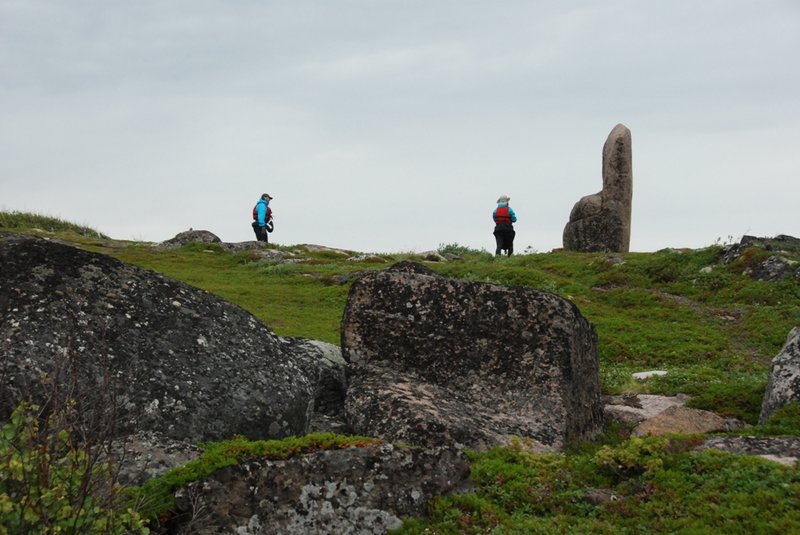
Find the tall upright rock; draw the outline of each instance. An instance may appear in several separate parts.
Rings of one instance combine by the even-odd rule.
[[[583,197],[574,205],[563,233],[563,245],[566,250],[588,252],[628,252],[630,244],[631,210],[632,206],[632,147],[630,129],[619,123],[610,133],[604,145],[602,166],[603,188],[599,193]]]

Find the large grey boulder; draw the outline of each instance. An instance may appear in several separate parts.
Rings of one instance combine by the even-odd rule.
[[[455,280],[441,276],[418,264],[405,262],[387,270],[367,273],[352,285],[342,322],[342,353],[351,366],[345,410],[348,421],[357,433],[425,445],[456,444],[478,449],[509,443],[515,436],[532,440],[531,448],[561,448],[568,440],[593,437],[601,428],[603,419],[594,328],[571,302],[552,294],[529,289]]]
[[[222,533],[251,533],[283,535],[343,534],[381,534],[401,526],[404,516],[420,517],[427,515],[429,502],[435,496],[470,488],[468,483],[469,465],[465,456],[455,449],[443,448],[424,450],[417,448],[402,448],[383,443],[359,447],[321,451],[284,460],[251,460],[215,471],[212,475],[179,491],[176,497],[175,532],[203,535]]]
[[[79,412],[87,422],[107,424],[111,416],[118,436],[140,431],[159,432],[169,438],[195,442],[224,439],[238,433],[252,439],[277,438],[306,433],[313,410],[319,370],[309,369],[308,360],[294,353],[250,313],[209,293],[105,256],[40,239],[9,235],[0,236],[0,372],[4,383],[0,395],[0,418],[5,418],[21,399],[30,396],[39,403],[73,397],[79,401]]]
[[[566,250],[588,252],[628,252],[630,243],[632,200],[632,147],[630,129],[619,123],[610,133],[603,147],[602,168],[603,189],[598,193],[583,197],[574,205],[563,233],[563,245]]]
[[[763,424],[780,408],[792,402],[800,402],[800,325],[791,330],[783,348],[772,361],[765,396],[763,400],[759,423]]]

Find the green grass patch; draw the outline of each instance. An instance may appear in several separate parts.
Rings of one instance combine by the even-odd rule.
[[[712,451],[692,452],[695,438],[631,438],[618,444],[583,453],[573,452],[569,455],[534,455],[515,448],[498,448],[472,457],[471,477],[476,487],[476,493],[437,498],[431,509],[431,518],[427,520],[409,520],[395,534],[564,533],[725,533],[736,534],[794,532],[800,530],[800,474],[797,470],[756,458],[731,455]],[[589,500],[590,489],[601,489],[607,497],[605,501]]]
[[[107,236],[90,227],[76,224],[54,217],[38,214],[14,211],[8,212],[4,211],[0,211],[0,230],[23,231],[39,230],[49,233],[71,233],[79,236],[109,239]]]

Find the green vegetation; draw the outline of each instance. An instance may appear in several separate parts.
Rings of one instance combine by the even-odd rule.
[[[499,448],[472,457],[471,476],[477,488],[476,493],[438,498],[432,506],[430,520],[408,520],[397,534],[573,534],[686,533],[711,534],[794,533],[800,526],[800,472],[759,458],[739,456],[712,451],[689,451],[697,441],[691,437],[638,439],[634,437],[618,445],[601,447],[595,451],[569,455],[534,455],[515,448]],[[606,499],[590,500],[592,489],[603,489]]]
[[[63,233],[86,237],[108,238],[107,236],[89,227],[78,225],[53,217],[38,214],[34,214],[23,212],[6,212],[0,211],[0,230],[19,230],[26,231],[37,230],[49,233]]]
[[[45,417],[41,416],[39,407],[22,403],[0,430],[0,533],[100,533],[105,534],[148,533],[143,517],[130,506],[120,487],[114,484],[111,467],[83,448],[76,446],[68,406]]]
[[[665,250],[654,253],[583,254],[560,251],[503,258],[455,244],[443,244],[438,252],[460,258],[445,263],[411,253],[371,255],[358,262],[337,251],[311,251],[303,246],[269,246],[294,260],[290,263],[261,258],[254,252],[229,253],[214,245],[194,245],[172,250],[154,248],[147,244],[110,240],[93,231],[61,230],[57,236],[78,245],[161,273],[224,297],[252,313],[278,334],[339,342],[339,326],[353,273],[384,268],[399,260],[413,259],[444,275],[468,280],[527,287],[555,293],[573,301],[597,328],[602,388],[606,394],[632,393],[690,394],[692,406],[746,421],[748,434],[800,436],[800,406],[791,405],[777,412],[766,425],[756,426],[770,362],[782,346],[790,329],[800,323],[800,283],[795,279],[761,283],[742,273],[766,258],[764,251],[751,249],[730,265],[716,264],[723,251],[717,244],[700,250]],[[576,444],[566,455],[532,455],[519,448],[501,448],[472,456],[472,475],[477,489],[474,494],[440,498],[433,504],[429,521],[409,520],[400,533],[800,533],[800,485],[797,468],[787,468],[755,458],[689,450],[696,438],[634,439],[624,427],[612,426],[598,443]],[[296,441],[324,441],[328,447],[342,447],[349,439],[309,437],[264,444],[235,439],[221,445],[206,445],[204,457],[130,492],[146,507],[141,512],[150,518],[168,509],[174,489],[247,456],[268,456],[273,449],[302,452]],[[28,232],[23,217],[0,213],[0,229]],[[640,382],[631,378],[633,371],[667,369],[668,375]],[[596,504],[585,498],[588,489],[605,489],[616,498]]]

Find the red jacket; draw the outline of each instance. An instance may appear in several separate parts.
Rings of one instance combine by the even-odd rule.
[[[512,225],[512,218],[508,206],[504,206],[497,208],[494,214],[494,220],[497,225],[503,224]]]

